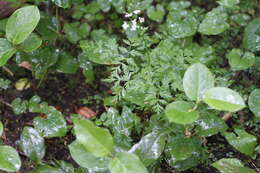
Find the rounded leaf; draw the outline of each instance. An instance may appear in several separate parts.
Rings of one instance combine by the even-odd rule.
[[[244,100],[242,98],[238,93],[228,88],[222,87],[215,87],[210,89],[204,94],[203,101],[209,105],[211,107],[217,110],[227,111],[234,112],[238,111],[244,108],[245,106]]]
[[[6,26],[6,36],[9,41],[16,45],[21,43],[26,40],[26,38],[30,35],[37,25],[40,19],[40,14],[39,10],[37,6],[26,6],[15,11],[8,20]]]
[[[16,49],[12,46],[8,40],[4,38],[0,38],[0,67],[6,64],[7,62],[13,55],[16,51]]]
[[[19,45],[18,46],[19,50],[21,50],[25,52],[31,52],[35,50],[41,46],[42,42],[42,40],[37,34],[31,33],[25,41]]]
[[[255,115],[257,119],[257,121],[260,121],[260,89],[256,89],[252,91],[249,97],[248,104],[250,109]]]
[[[15,172],[19,170],[21,166],[21,161],[19,156],[16,150],[13,148],[9,146],[0,146],[0,170],[1,170],[9,172]]]
[[[74,128],[76,137],[78,142],[96,157],[103,157],[108,155],[112,153],[113,151],[114,146],[113,139],[111,135],[107,129],[101,128],[94,125],[94,123],[89,120],[84,119],[80,120],[81,119],[76,119],[72,122],[74,122]]]
[[[44,157],[45,153],[45,147],[44,138],[39,135],[38,131],[31,127],[25,127],[22,132],[20,140],[20,144],[21,148],[26,156],[27,156],[32,160],[36,162],[40,162],[43,157]]]
[[[214,78],[208,68],[204,65],[200,63],[195,63],[197,64],[194,64],[188,68],[184,75],[183,81],[183,85],[185,93],[191,100],[197,100],[197,101],[201,100],[203,96],[206,91],[214,86]]]
[[[110,161],[109,166],[109,170],[110,168],[111,173],[148,173],[147,169],[146,168],[138,157],[134,154],[129,153],[125,152],[120,152],[114,159]]]
[[[165,112],[166,115],[170,122],[173,122],[179,124],[188,124],[192,123],[198,119],[199,117],[199,113],[195,111],[191,111],[193,107],[193,105],[187,102],[183,101],[177,101],[172,103],[168,105],[167,106]]]

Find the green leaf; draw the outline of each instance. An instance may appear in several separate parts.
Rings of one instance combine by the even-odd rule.
[[[217,114],[210,112],[206,112],[201,114],[202,115],[197,121],[198,126],[196,128],[197,134],[200,136],[211,136],[216,134],[220,132],[225,132],[228,128],[228,127],[225,122],[225,121],[218,117]]]
[[[227,29],[229,28],[229,24],[226,21],[228,17],[227,12],[226,14],[225,9],[220,6],[220,7],[215,8],[206,14],[205,18],[199,26],[199,32],[205,35],[217,35],[223,32]]]
[[[114,159],[110,161],[109,166],[109,170],[110,168],[111,173],[148,173],[147,169],[145,167],[137,156],[134,154],[129,153],[125,152],[121,152],[117,154],[117,155]]]
[[[56,65],[57,65],[57,70],[63,72],[63,73],[72,74],[77,72],[78,68],[78,63],[76,59],[71,55],[68,53],[64,51],[60,52],[58,61]]]
[[[168,104],[165,110],[165,113],[170,122],[173,122],[179,124],[188,124],[192,123],[198,119],[199,117],[199,113],[195,111],[191,111],[193,107],[194,106],[190,103],[183,101],[178,101]]]
[[[13,112],[18,115],[26,112],[28,107],[28,101],[24,101],[20,98],[16,98],[16,99],[12,101],[11,105],[12,105]]]
[[[20,139],[20,146],[25,155],[29,157],[32,160],[38,163],[41,161],[45,154],[45,147],[44,138],[39,135],[38,131],[31,127],[25,127],[22,132]]]
[[[33,170],[27,173],[68,173],[66,172],[65,172],[59,168],[54,167],[47,165],[42,165]]]
[[[63,115],[53,107],[43,103],[40,105],[41,113],[42,113],[46,115],[46,117],[41,117],[41,116],[34,118],[33,123],[34,126],[37,131],[44,137],[49,137],[47,138],[54,137],[62,137],[66,135],[67,131],[66,120],[65,120]]]
[[[218,1],[218,5],[219,3],[220,5],[228,8],[232,8],[231,9],[236,7],[237,4],[239,4],[240,0],[222,0]]]
[[[255,61],[255,56],[254,54],[250,52],[246,52],[244,53],[239,49],[231,49],[233,50],[226,55],[229,61],[229,63],[232,69],[235,70],[244,70],[254,65]]]
[[[0,38],[0,67],[6,64],[8,60],[12,57],[15,52],[16,54],[16,49],[12,46],[8,40],[4,38]]]
[[[211,73],[207,67],[200,63],[195,63],[197,64],[194,64],[188,68],[184,75],[183,82],[183,87],[185,92],[188,97],[192,100],[200,101],[207,90],[213,87],[214,87],[214,78]]]
[[[6,26],[6,36],[9,41],[16,45],[21,43],[26,40],[26,39],[33,31],[37,25],[40,19],[40,13],[37,7],[38,6],[26,6],[15,11],[8,20]]]
[[[213,163],[212,166],[219,170],[222,173],[256,173],[255,171],[246,167],[245,168],[243,164],[240,160],[233,158],[225,158],[220,160],[219,160]]]
[[[101,128],[96,126],[89,120],[83,120],[75,119],[74,122],[74,128],[76,137],[78,142],[83,146],[90,152],[97,157],[103,157],[109,155],[113,152],[114,145],[112,136],[111,135],[107,129]]]
[[[165,136],[162,134],[157,133],[159,132],[152,132],[141,138],[142,139],[129,150],[130,153],[135,153],[141,160],[144,164],[145,166],[149,166],[150,165],[158,159],[161,155],[164,149],[165,143]]]
[[[16,150],[13,148],[9,146],[0,145],[0,170],[6,171],[9,172],[15,172],[19,170],[21,166],[21,161],[19,156]]]
[[[72,23],[66,23],[64,26],[64,31],[66,35],[66,37],[71,43],[75,44],[80,40],[84,38],[89,34],[90,30],[90,26],[86,23],[80,24],[79,22],[76,22]]]
[[[157,22],[161,22],[162,21],[165,14],[165,11],[163,6],[159,4],[157,5],[155,6],[157,7],[151,6],[147,9],[147,16],[152,20]]]
[[[257,122],[258,121],[260,121],[260,89],[256,89],[252,91],[249,97],[248,102],[249,107],[251,111],[255,114]]]
[[[19,45],[18,44],[18,49],[23,51],[26,52],[31,52],[35,50],[41,46],[42,42],[41,38],[37,35],[33,33],[31,33],[24,42]]]
[[[90,169],[94,171],[104,171],[108,169],[108,159],[106,158],[99,158],[90,153],[85,147],[78,142],[76,141],[75,141],[69,145],[69,147],[70,153],[73,159],[82,167]]]
[[[0,121],[0,138],[2,136],[4,129],[3,123]]]
[[[249,23],[245,29],[243,39],[243,47],[253,52],[255,52],[260,51],[260,18],[258,17]]]
[[[183,38],[188,37],[194,35],[197,31],[198,25],[198,21],[192,12],[191,12],[187,10],[180,11],[182,10],[176,10],[178,11],[174,11],[170,12],[167,18],[167,22],[166,25],[169,35],[173,37],[174,38]]]
[[[165,154],[167,155],[169,165],[178,170],[185,170],[193,167],[201,163],[206,159],[203,148],[201,146],[200,142],[201,142],[199,138],[194,138],[196,137],[190,138],[186,138],[182,136],[178,136],[180,137],[172,137],[170,141],[169,140],[165,150]]]
[[[1,89],[5,90],[9,88],[10,88],[11,81],[7,79],[0,78],[0,91]]]
[[[243,130],[239,129],[236,128],[234,131],[236,133],[224,133],[225,138],[228,140],[229,144],[230,144],[235,148],[242,153],[243,153],[252,157],[254,156],[254,150],[257,143],[257,138],[254,136],[250,134]]]
[[[242,97],[236,92],[228,88],[222,87],[215,87],[210,89],[204,94],[203,101],[209,105],[211,107],[217,110],[227,111],[234,112],[238,111],[242,109],[246,106]]]
[[[52,0],[52,2],[53,2],[58,6],[64,8],[69,8],[70,6],[70,0]]]

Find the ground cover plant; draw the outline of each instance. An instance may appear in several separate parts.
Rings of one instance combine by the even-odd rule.
[[[260,168],[260,49],[260,3],[256,0],[84,0],[0,0],[0,172],[37,173],[217,173],[260,173]]]

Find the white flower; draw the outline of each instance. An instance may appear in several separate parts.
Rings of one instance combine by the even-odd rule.
[[[142,11],[140,10],[136,10],[132,12],[135,14],[138,14]]]
[[[130,25],[126,22],[124,22],[124,24],[122,26],[125,31],[129,26]]]
[[[125,16],[127,18],[132,16],[134,14],[130,13],[126,13]]]
[[[136,30],[138,26],[137,25],[136,19],[132,20],[132,22],[131,31],[135,31]]]
[[[143,23],[145,21],[144,17],[140,17],[138,18],[140,23]]]

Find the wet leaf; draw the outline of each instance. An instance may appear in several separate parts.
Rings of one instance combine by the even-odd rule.
[[[192,123],[198,119],[199,117],[199,113],[195,111],[191,111],[193,107],[194,106],[190,103],[183,101],[176,101],[166,106],[165,113],[170,122],[173,122],[179,124],[188,124]]]
[[[158,159],[161,155],[164,149],[165,143],[165,137],[164,135],[157,132],[152,132],[141,138],[142,139],[129,150],[130,153],[135,153],[141,160],[145,166],[149,166],[150,165]]]
[[[229,132],[231,133],[224,133],[225,138],[228,140],[229,144],[230,144],[239,151],[243,153],[252,157],[254,156],[254,150],[257,143],[257,138],[254,136],[250,134],[243,130],[237,128],[233,131],[236,133]]]
[[[256,120],[259,121],[260,121],[260,89],[256,89],[252,91],[250,95],[248,100],[248,104],[250,109],[254,114],[256,116]]]
[[[165,14],[165,11],[163,6],[159,4],[157,5],[155,6],[157,7],[151,6],[147,9],[147,14],[150,19],[156,21],[156,22],[160,22],[162,21]]]
[[[52,0],[52,2],[53,2],[58,6],[64,8],[69,8],[70,6],[70,0]]]
[[[238,93],[228,88],[222,87],[215,87],[210,89],[204,94],[203,101],[205,102],[211,107],[217,110],[220,110],[234,112],[238,111],[242,109],[246,106],[243,99],[242,98]]]
[[[27,173],[65,173],[64,171],[58,168],[47,165],[42,165],[40,166],[39,166],[35,169]]]
[[[22,132],[20,139],[20,146],[25,155],[29,157],[32,160],[38,163],[42,160],[45,154],[45,147],[44,138],[39,135],[38,131],[31,127],[25,127]]]
[[[27,37],[31,34],[37,25],[40,19],[40,13],[37,7],[38,6],[26,6],[15,11],[8,20],[6,26],[6,36],[9,41],[16,45],[21,43],[25,41]]]
[[[237,4],[239,4],[240,0],[222,0],[218,1],[218,5],[219,3],[220,5],[228,8],[232,8],[231,9],[236,7]]]
[[[202,115],[197,121],[198,126],[197,126],[196,130],[198,135],[201,136],[211,136],[216,134],[220,132],[225,132],[228,128],[228,127],[225,122],[225,121],[218,117],[215,113],[207,112],[205,113],[202,114]]]
[[[246,167],[245,168],[243,164],[240,160],[233,158],[225,158],[220,160],[219,160],[213,163],[212,166],[219,170],[222,173],[256,173],[255,171]]]
[[[231,49],[233,50],[226,55],[229,61],[229,63],[230,65],[233,70],[244,70],[249,68],[250,67],[254,65],[255,61],[255,56],[254,54],[250,52],[246,52],[244,53],[239,49]]]
[[[66,23],[64,26],[64,31],[66,35],[66,37],[71,43],[75,44],[80,40],[84,38],[89,35],[90,31],[90,26],[86,23],[80,24],[82,23],[76,22],[72,23]]]
[[[28,102],[26,101],[24,101],[20,98],[16,98],[16,99],[12,101],[11,106],[12,104],[12,108],[14,112],[14,113],[18,115],[26,112],[28,107]]]
[[[243,47],[253,52],[255,52],[260,51],[260,18],[258,17],[249,23],[245,29],[243,39]]]
[[[39,116],[35,118],[34,117],[33,124],[34,126],[37,131],[44,137],[49,137],[47,138],[54,137],[62,137],[66,135],[67,131],[66,121],[65,120],[63,115],[53,107],[46,104],[42,103],[39,108],[40,109],[40,113],[42,113],[46,115],[46,117],[43,117]]]
[[[108,159],[106,158],[99,158],[95,156],[90,152],[83,146],[76,141],[75,141],[69,145],[69,147],[70,153],[73,159],[82,167],[90,169],[94,171],[103,171],[108,169]]]
[[[17,152],[14,148],[10,147],[11,146],[0,145],[0,170],[6,171],[9,172],[15,172],[19,170],[21,166],[21,161],[19,156]]]
[[[107,129],[98,127],[94,125],[94,123],[89,120],[85,119],[84,120],[76,119],[72,122],[74,122],[74,128],[76,137],[78,142],[90,152],[97,157],[103,157],[108,155],[112,153],[114,149],[113,150],[114,146],[113,139],[111,135]]]
[[[13,55],[16,51],[16,49],[12,46],[8,40],[4,38],[0,38],[0,67],[6,64],[7,62]]]
[[[225,30],[229,28],[229,24],[226,22],[228,18],[228,16],[223,7],[220,6],[220,7],[215,8],[206,14],[205,18],[199,26],[199,32],[205,35],[217,35],[225,31]]]
[[[183,87],[185,92],[188,97],[192,100],[200,101],[207,90],[213,87],[214,87],[214,78],[213,76],[207,67],[200,63],[195,63],[197,64],[194,64],[187,69],[184,75],[183,82]]]
[[[110,168],[111,173],[148,173],[147,169],[145,167],[139,158],[134,154],[129,153],[125,152],[121,152],[117,154],[117,155],[114,159],[110,161],[109,166],[109,170]]]
[[[76,113],[77,111],[77,114],[79,114],[87,118],[91,118],[95,116],[96,116],[96,112],[95,112],[89,108],[87,107],[79,107],[81,108],[77,109]]]
[[[18,49],[23,51],[26,52],[31,52],[35,50],[41,46],[42,42],[41,38],[36,34],[32,33],[26,38],[26,40],[19,45],[18,44]]]

